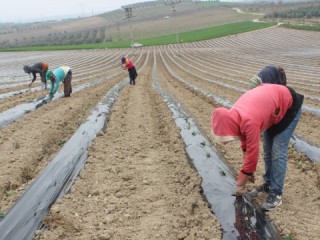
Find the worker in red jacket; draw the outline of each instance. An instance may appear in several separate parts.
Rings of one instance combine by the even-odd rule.
[[[129,73],[129,81],[130,85],[135,85],[135,81],[138,75],[135,67],[133,63],[130,59],[123,57],[122,56],[121,61],[123,69],[127,69]]]
[[[260,135],[263,133],[264,157],[265,165],[264,184],[256,189],[256,193],[263,192],[269,193],[266,200],[262,206],[262,210],[270,210],[282,204],[281,199],[286,171],[287,159],[289,142],[299,120],[301,115],[301,108],[304,97],[296,92],[291,88],[282,85],[274,84],[263,84],[243,94],[230,109],[220,107],[215,109],[212,114],[211,122],[213,135],[221,142],[225,144],[236,139],[240,140],[243,153],[243,164],[237,178],[236,195],[242,195],[247,191],[245,186],[248,181],[254,181],[254,175],[257,166],[259,154]]]

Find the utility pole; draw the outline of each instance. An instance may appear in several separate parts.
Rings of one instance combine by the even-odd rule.
[[[120,27],[120,23],[118,22],[116,22],[116,29],[118,33],[118,40],[121,41]]]
[[[182,0],[165,0],[165,5],[167,5],[171,6],[173,14],[173,17],[175,22],[174,26],[175,24],[176,40],[178,51],[180,54],[179,43],[178,29],[176,17],[176,12],[175,5],[182,2],[180,1]]]
[[[131,18],[135,17],[132,13],[132,8],[130,7],[124,7],[125,12],[126,16],[125,15],[124,19],[128,19],[130,30],[130,36],[132,51],[133,55],[135,54],[134,49],[133,42],[133,38],[132,27]]]

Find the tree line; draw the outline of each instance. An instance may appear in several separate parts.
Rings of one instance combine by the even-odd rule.
[[[271,13],[265,15],[265,18],[283,18],[287,19],[298,18],[305,18],[309,19],[312,18],[316,18],[320,17],[320,5],[319,3],[317,4],[312,4],[308,6],[302,6],[295,9],[290,9],[282,11],[275,11]]]

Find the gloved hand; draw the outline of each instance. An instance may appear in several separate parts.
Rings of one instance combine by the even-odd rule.
[[[241,196],[245,193],[247,192],[247,188],[246,190],[245,185],[239,186],[238,184],[236,187],[236,193],[233,195],[237,196]]]
[[[235,194],[236,196],[240,196],[247,192],[247,191],[245,187],[246,183],[249,181],[253,183],[254,183],[255,179],[255,178],[254,174],[250,175],[243,173],[243,171],[240,171],[238,175],[236,188],[236,192]]]
[[[43,105],[48,103],[48,101],[44,99],[45,100],[43,100],[35,106],[37,107],[35,108],[38,108],[42,106],[43,106]]]
[[[249,180],[251,183],[255,183],[255,175],[253,174],[249,176]]]
[[[43,101],[41,102],[36,105],[36,109],[42,106],[43,106],[44,102],[43,104]]]

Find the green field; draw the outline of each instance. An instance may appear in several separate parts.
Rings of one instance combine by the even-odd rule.
[[[251,31],[252,31],[272,26],[276,24],[270,23],[257,23],[247,21],[249,22],[243,22],[228,24],[187,32],[178,33],[179,43],[193,42],[211,39]],[[109,48],[126,48],[131,45],[129,41],[124,41],[120,42],[105,43],[89,44],[74,45],[52,46],[27,47],[4,49],[0,49],[0,51],[28,51],[69,50],[86,49]],[[172,34],[166,36],[144,39],[137,39],[136,41],[143,44],[145,46],[153,46],[160,45],[177,44],[177,38],[176,34]]]
[[[193,42],[217,38],[230,35],[251,31],[268,27],[275,25],[271,23],[265,23],[243,22],[238,22],[240,23],[235,23],[218,26],[187,32],[178,33],[178,39],[179,43]],[[145,46],[149,46],[164,45],[173,44],[177,43],[177,38],[176,34],[161,37],[146,39],[138,39],[137,42],[141,43]],[[106,46],[109,48],[118,47],[126,47],[131,44],[128,42],[116,42],[112,43],[108,43]]]
[[[318,11],[300,18],[288,19],[278,17],[279,13],[285,16],[291,12],[302,14],[301,7],[315,10],[314,2],[292,3],[254,3],[250,4],[237,2],[182,2],[176,6],[176,13],[172,14],[171,7],[159,1],[152,1],[134,4],[133,9],[134,16],[129,21],[121,10],[116,10],[87,18],[69,19],[59,22],[46,22],[10,25],[0,24],[0,51],[20,51],[69,50],[107,48],[130,48],[131,43],[136,42],[140,43],[144,46],[152,46],[184,43],[207,40],[246,32],[273,26],[281,22],[283,27],[305,30],[320,31],[319,20],[316,16]],[[269,17],[275,15],[276,17]]]

